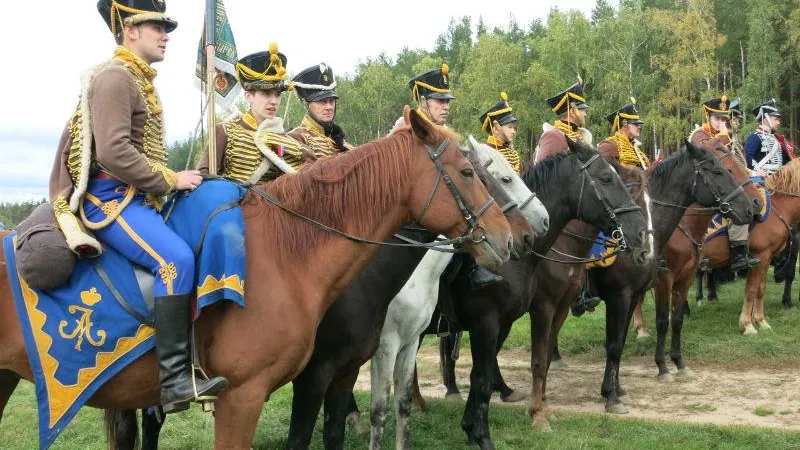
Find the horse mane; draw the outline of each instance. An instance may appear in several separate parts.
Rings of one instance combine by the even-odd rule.
[[[776,172],[765,179],[765,184],[768,189],[787,193],[800,195],[800,159],[793,159]]]
[[[678,165],[684,163],[687,159],[691,158],[689,152],[684,150],[676,153],[661,162],[649,170],[653,178],[668,180],[666,178]],[[707,153],[707,150],[703,149],[701,150]]]
[[[539,195],[544,194],[548,189],[534,189],[534,187],[542,188],[550,185],[551,180],[558,178],[558,172],[556,169],[559,167],[562,160],[568,158],[572,152],[558,152],[553,154],[536,164],[531,166],[521,175],[524,182],[534,191]]]
[[[416,144],[409,127],[382,138],[359,146],[352,150],[307,165],[296,174],[286,174],[261,187],[280,201],[288,209],[305,215],[332,228],[364,237],[368,230],[368,225],[380,219],[390,207],[402,201],[400,196],[407,192],[411,179],[412,150]],[[264,214],[267,202],[251,191],[244,199],[243,205],[255,206],[258,212],[245,210],[246,221],[259,220],[264,222],[257,225],[266,234],[277,233],[277,238],[270,240],[278,246],[267,250],[286,257],[295,257],[338,237],[334,234],[275,208]]]
[[[451,141],[457,144],[463,142],[463,138],[456,131],[449,127],[432,124],[438,135]],[[410,133],[411,127],[408,123],[400,125],[392,131],[392,134],[402,131],[409,131]]]

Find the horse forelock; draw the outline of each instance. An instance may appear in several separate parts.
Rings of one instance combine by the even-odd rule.
[[[775,173],[766,178],[765,183],[767,188],[792,194],[800,195],[800,159],[793,159]]]
[[[268,192],[281,201],[285,207],[338,230],[347,231],[362,237],[383,217],[388,209],[401,201],[401,195],[407,192],[411,177],[412,150],[418,143],[410,132],[400,131],[333,157],[323,159],[305,167],[296,174],[284,175],[264,187]],[[262,221],[256,227],[265,229],[264,233],[275,234],[278,248],[273,249],[285,257],[296,257],[337,237],[333,234],[282,211],[272,208],[265,214],[263,206],[265,201],[251,192],[245,200],[244,205],[255,203],[261,214],[245,214],[248,221]]]

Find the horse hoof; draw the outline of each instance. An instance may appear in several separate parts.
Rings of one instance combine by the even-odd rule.
[[[629,395],[627,394],[623,394],[625,395],[620,395],[617,397],[618,401],[624,405],[628,405],[632,404],[632,401]]]
[[[765,321],[763,321],[759,323],[759,327],[761,331],[768,331],[772,330],[772,327]]]
[[[484,438],[480,440],[479,445],[480,450],[495,450],[495,448],[493,444],[489,438]]]
[[[748,325],[744,327],[743,335],[756,335],[758,332],[752,324],[748,324]]]
[[[667,372],[668,373],[660,374],[658,376],[658,381],[661,383],[672,383],[675,381],[675,377],[671,373]]]
[[[685,368],[679,369],[677,371],[676,377],[679,378],[687,380],[689,379],[693,379],[695,376],[693,372],[689,369],[687,367],[683,367]]]
[[[627,407],[621,403],[616,403],[614,404],[606,404],[605,409],[607,413],[623,415],[621,414],[628,414],[629,411]]]
[[[533,418],[532,424],[533,428],[539,431],[547,433],[552,432],[552,429],[549,421],[545,414],[537,415]]]
[[[563,359],[558,359],[560,360],[555,360],[551,361],[549,368],[549,370],[564,370],[568,368],[569,368],[569,364],[564,361]]]
[[[516,391],[512,391],[512,393],[505,397],[501,397],[501,401],[505,403],[514,403],[528,399],[530,394],[526,392]]]
[[[650,334],[648,330],[643,328],[637,330],[637,340],[649,338],[650,336]]]
[[[445,400],[454,401],[463,401],[463,399],[460,393],[458,392],[454,392],[456,393],[449,393],[445,395]]]

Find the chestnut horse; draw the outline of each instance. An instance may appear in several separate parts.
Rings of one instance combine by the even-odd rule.
[[[762,260],[759,265],[748,270],[743,307],[739,317],[739,324],[746,334],[757,334],[754,322],[763,330],[771,329],[764,315],[764,298],[766,283],[766,277],[770,260],[785,247],[791,232],[791,225],[800,221],[800,160],[794,159],[764,181],[771,194],[772,208],[769,217],[764,222],[756,223],[751,229],[749,243],[750,253]],[[709,259],[709,268],[727,267],[729,259],[728,237],[721,235],[706,243],[703,249],[703,255]]]
[[[317,325],[335,298],[340,295],[380,248],[345,239],[277,209],[255,192],[248,193],[242,204],[245,220],[247,287],[245,309],[228,304],[202,315],[197,324],[197,349],[208,374],[226,376],[231,386],[216,401],[214,448],[220,450],[249,450],[263,404],[276,389],[292,380],[302,369],[311,355]],[[452,132],[434,125],[406,106],[403,114],[409,126],[392,135],[364,145],[342,155],[318,162],[294,175],[284,175],[264,189],[291,210],[308,215],[336,229],[368,239],[387,240],[405,223],[416,219],[422,226],[450,237],[466,236],[464,247],[484,266],[497,266],[509,259],[511,240],[509,224],[475,175],[473,167],[459,150]],[[159,403],[158,362],[151,351],[116,375],[90,398],[87,405],[100,408],[138,409]],[[6,382],[0,390],[0,409],[5,407],[17,380],[9,381],[10,372],[28,380],[33,379],[5,270],[0,275],[0,374]]]
[[[687,208],[677,228],[670,237],[662,253],[668,270],[659,273],[655,291],[657,341],[655,359],[661,380],[669,381],[671,376],[665,362],[665,341],[668,328],[672,326],[672,358],[681,376],[688,373],[680,353],[680,338],[688,297],[688,292],[700,261],[704,237],[710,222],[716,211],[694,205]],[[720,161],[725,169],[731,173],[735,181],[743,186],[745,193],[753,202],[754,212],[759,212],[762,206],[757,189],[752,183],[747,169],[724,146],[710,149]],[[634,324],[638,335],[642,334],[643,324],[639,324],[641,304],[637,308]]]

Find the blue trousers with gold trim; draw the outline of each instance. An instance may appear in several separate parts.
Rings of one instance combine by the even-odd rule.
[[[193,288],[195,264],[193,252],[185,242],[165,224],[162,216],[151,206],[144,203],[144,195],[137,194],[117,218],[107,226],[93,232],[100,241],[117,251],[131,261],[150,270],[156,277],[154,292],[155,297],[190,293]],[[94,178],[89,183],[83,202],[86,218],[92,222],[101,222],[122,202],[128,186],[120,180],[110,178]]]

